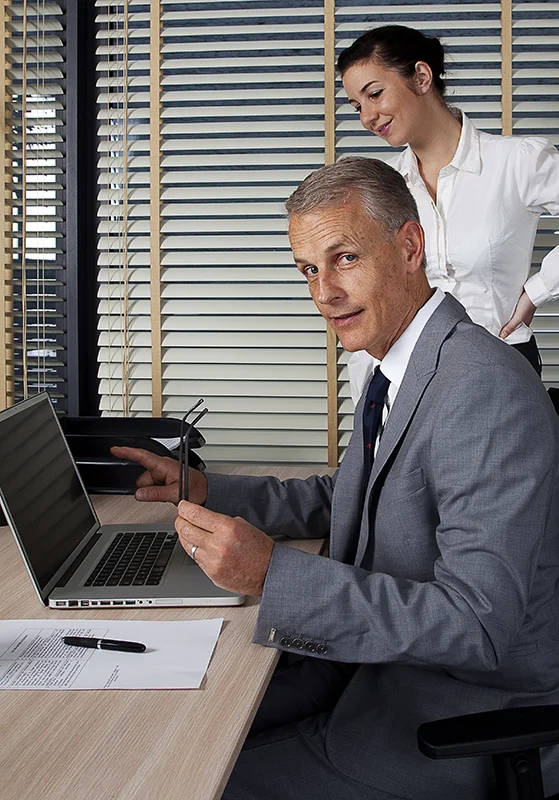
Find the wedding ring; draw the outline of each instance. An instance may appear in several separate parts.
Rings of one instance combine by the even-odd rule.
[[[193,545],[190,550],[190,556],[193,560],[197,560],[195,558],[196,549],[197,551],[198,547],[197,545]]]

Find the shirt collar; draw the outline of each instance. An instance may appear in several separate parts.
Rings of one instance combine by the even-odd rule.
[[[462,129],[457,149],[449,166],[476,174],[480,174],[481,170],[480,137],[478,131],[466,115],[462,111]]]
[[[381,371],[389,380],[393,389],[398,389],[402,382],[412,353],[425,326],[435,310],[445,297],[444,292],[438,287],[425,305],[421,307],[407,328],[392,346],[381,362],[375,361],[375,366],[380,363]]]
[[[480,175],[481,169],[480,137],[478,131],[465,113],[461,111],[462,128],[458,146],[453,158],[447,168],[451,166],[456,169],[470,172]],[[417,158],[409,144],[402,155],[401,174],[413,184],[424,183],[419,171]]]

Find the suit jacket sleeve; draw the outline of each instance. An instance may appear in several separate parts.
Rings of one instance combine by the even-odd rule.
[[[330,511],[332,494],[336,476],[313,476],[305,480],[293,479],[282,481],[273,477],[237,476],[214,474],[207,475],[208,483],[208,498],[205,506],[218,512],[242,517],[269,535],[279,535],[295,538],[322,538],[328,536],[330,527]]]
[[[476,392],[472,392],[471,371],[453,379],[431,404],[435,417],[429,449],[420,454],[416,467],[425,471],[426,485],[400,502],[393,518],[388,505],[384,510],[383,526],[389,535],[391,520],[417,518],[417,533],[433,556],[429,579],[398,576],[302,553],[280,545],[275,547],[265,585],[254,641],[279,647],[282,637],[308,639],[326,644],[322,658],[359,663],[400,662],[419,665],[461,666],[476,670],[496,670],[522,626],[542,547],[555,547],[556,524],[550,531],[550,509],[555,496],[557,423],[542,387],[523,384],[523,372],[516,376],[510,367],[476,366]],[[431,530],[422,529],[418,503],[433,506],[436,521]],[[425,564],[418,564],[417,574],[425,573]]]

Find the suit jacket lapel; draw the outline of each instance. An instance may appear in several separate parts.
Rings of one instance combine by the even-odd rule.
[[[436,372],[440,350],[444,341],[459,320],[465,316],[465,310],[452,296],[447,295],[428,321],[418,340],[411,357],[401,385],[383,431],[370,476],[364,502],[364,510],[354,564],[361,564],[370,537],[375,533],[369,529],[369,512],[370,496],[381,473],[401,439],[426,389]],[[358,406],[360,414],[356,410],[355,426],[361,432],[363,403]],[[362,432],[360,436],[362,442]]]

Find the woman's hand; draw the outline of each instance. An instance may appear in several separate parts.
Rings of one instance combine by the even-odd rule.
[[[171,502],[177,505],[179,500],[178,496],[179,462],[172,458],[159,456],[147,450],[136,448],[115,446],[110,448],[111,454],[118,458],[137,462],[147,470],[137,480],[138,489],[135,493],[136,499],[140,501],[150,501]],[[199,471],[189,467],[188,479],[189,483],[189,498],[192,503],[201,505],[207,500],[207,482],[205,476]]]
[[[502,340],[508,336],[523,323],[530,327],[536,308],[524,290],[519,299],[512,317],[503,327],[500,332],[499,336]]]

